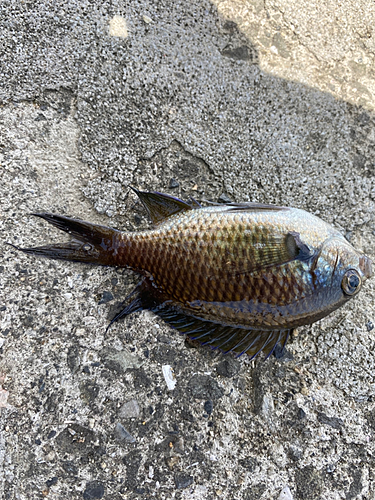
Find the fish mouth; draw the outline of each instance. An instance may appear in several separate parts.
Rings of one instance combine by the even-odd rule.
[[[364,279],[369,279],[372,275],[372,262],[370,258],[364,255],[360,257],[359,262],[359,267],[362,273],[363,273]]]

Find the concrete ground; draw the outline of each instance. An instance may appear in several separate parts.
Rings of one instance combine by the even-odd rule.
[[[18,253],[3,242],[30,246],[62,237],[56,230],[29,216],[30,212],[51,211],[125,229],[145,228],[149,221],[127,186],[165,191],[183,198],[249,200],[302,207],[337,226],[356,247],[375,258],[375,163],[374,4],[367,1],[198,0],[182,1],[54,0],[3,0],[0,4],[0,232],[0,414],[0,497],[6,499],[245,499],[346,500],[375,499],[375,331],[374,280],[368,281],[359,296],[327,319],[296,332],[283,359],[235,360],[204,348],[195,348],[151,313],[139,313],[105,331],[108,322],[137,279],[129,271],[42,260]],[[176,387],[169,390],[161,366],[173,367]]]

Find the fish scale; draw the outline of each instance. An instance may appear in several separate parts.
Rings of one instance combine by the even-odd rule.
[[[221,214],[204,214],[202,223],[190,227],[188,217],[185,225],[178,223],[161,237],[161,228],[152,232],[133,235],[137,246],[134,254],[138,258],[133,261],[125,254],[123,258],[134,269],[140,268],[140,256],[146,255],[144,266],[153,276],[157,284],[162,287],[169,287],[173,292],[173,298],[180,301],[187,301],[197,299],[213,301],[229,301],[240,300],[240,297],[260,297],[265,298],[279,294],[281,301],[285,302],[289,293],[295,294],[290,281],[283,276],[281,268],[279,276],[280,287],[276,289],[273,285],[274,281],[268,283],[263,274],[257,276],[252,273],[227,273],[225,267],[225,250],[229,248],[239,268],[247,268],[245,263],[252,260],[259,261],[264,259],[265,252],[262,247],[255,252],[251,252],[255,242],[265,245],[273,231],[268,227],[257,230],[246,247],[243,242],[243,235],[249,226],[244,224],[237,229],[235,219],[228,224]],[[210,245],[203,249],[199,245],[201,234],[208,219],[207,215],[211,215],[210,219],[211,228],[220,227],[219,231],[213,231]],[[191,265],[194,265],[194,273],[191,272]],[[144,244],[146,249],[138,251]],[[186,243],[182,248],[182,241]],[[242,244],[236,246],[237,241]]]
[[[252,203],[230,204],[202,208],[196,201],[187,202],[159,193],[138,191],[133,188],[148,211],[154,224],[154,229],[138,232],[124,232],[53,214],[35,214],[73,236],[68,243],[21,249],[25,253],[60,259],[131,268],[143,276],[142,280],[125,301],[123,310],[116,315],[112,322],[142,309],[150,309],[179,331],[208,345],[226,352],[233,351],[240,355],[245,352],[252,358],[263,350],[268,357],[279,342],[283,347],[292,329],[318,320],[344,304],[358,293],[363,282],[371,276],[371,260],[353,248],[337,230],[317,217],[299,209]]]

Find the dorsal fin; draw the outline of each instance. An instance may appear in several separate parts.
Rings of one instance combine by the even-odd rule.
[[[151,219],[154,224],[160,223],[165,219],[174,214],[197,208],[200,206],[194,199],[192,203],[188,203],[181,200],[170,195],[164,194],[157,192],[146,192],[140,191],[135,188],[130,186],[131,188],[137,195],[148,212]]]
[[[258,203],[252,202],[248,202],[236,203],[232,202],[224,205],[228,211],[233,212],[253,212],[274,211],[278,211],[291,210],[287,207],[268,204]]]

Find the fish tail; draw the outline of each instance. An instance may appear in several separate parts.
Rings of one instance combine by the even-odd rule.
[[[119,260],[119,248],[121,245],[120,231],[111,228],[74,219],[63,216],[46,213],[32,214],[45,220],[59,229],[70,234],[73,237],[71,241],[64,243],[60,243],[30,248],[21,248],[11,244],[15,248],[27,254],[62,260],[115,266],[120,265]]]

